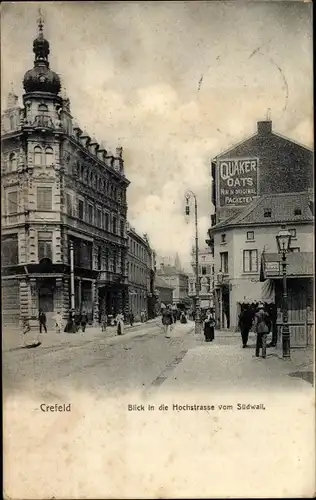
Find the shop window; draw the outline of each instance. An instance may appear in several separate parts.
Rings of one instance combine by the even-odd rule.
[[[45,150],[45,162],[46,166],[50,166],[53,165],[53,149],[51,147],[47,147]]]
[[[248,231],[247,234],[247,240],[249,241],[254,240],[254,231]]]
[[[220,255],[221,266],[220,269],[221,272],[227,274],[228,272],[228,252],[221,252]]]
[[[257,250],[244,250],[243,253],[243,271],[246,272],[257,272],[258,270],[258,254]]]
[[[8,209],[7,214],[9,215],[16,214],[18,211],[18,192],[16,191],[9,191],[7,195],[7,201]]]
[[[294,216],[298,216],[302,214],[302,213],[301,209],[297,208],[294,210]]]
[[[270,218],[272,214],[272,213],[271,209],[265,209],[264,212],[264,217],[266,218]]]
[[[34,149],[34,164],[35,166],[39,166],[42,165],[42,148],[40,146],[36,146]]]
[[[37,209],[41,211],[48,211],[52,210],[52,188],[50,187],[37,187]]]
[[[39,262],[42,259],[47,258],[51,260],[52,260],[52,241],[53,233],[51,232],[44,232],[40,231],[39,233],[38,231],[38,258]]]
[[[6,235],[2,237],[1,249],[2,261],[2,266],[6,266],[15,265],[19,263],[18,254],[18,234],[12,234],[10,235]]]

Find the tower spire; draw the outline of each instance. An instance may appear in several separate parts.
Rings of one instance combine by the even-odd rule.
[[[41,34],[43,32],[44,20],[42,13],[41,8],[39,8],[38,11],[39,16],[37,21],[38,23],[39,34]]]

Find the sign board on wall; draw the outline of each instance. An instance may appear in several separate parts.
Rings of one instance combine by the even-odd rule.
[[[265,269],[266,273],[270,275],[274,274],[279,275],[280,273],[280,263],[278,262],[274,262],[270,261],[266,262],[265,263]]]
[[[249,204],[258,194],[259,164],[259,158],[239,158],[237,159],[226,159],[218,160],[217,164],[218,194],[219,205],[222,207],[233,206],[241,206]]]

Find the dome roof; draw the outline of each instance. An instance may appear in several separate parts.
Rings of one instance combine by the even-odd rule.
[[[32,92],[47,92],[55,94],[59,93],[61,89],[61,85],[60,78],[57,74],[49,69],[49,67],[44,64],[40,65],[34,66],[34,68],[26,72],[23,80],[23,84],[24,88],[27,93]]]
[[[47,92],[55,94],[59,93],[61,89],[61,83],[58,74],[49,69],[48,56],[50,52],[49,46],[49,42],[44,38],[42,30],[43,26],[41,21],[39,25],[39,35],[33,42],[33,51],[35,55],[34,67],[26,72],[23,81],[23,85],[26,92]]]

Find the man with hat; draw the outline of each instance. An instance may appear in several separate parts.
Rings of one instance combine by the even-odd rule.
[[[256,346],[256,357],[259,357],[260,349],[262,347],[262,358],[266,358],[267,336],[270,330],[270,318],[268,314],[264,309],[264,305],[260,302],[258,305],[258,311],[255,316],[255,326],[257,335]]]

